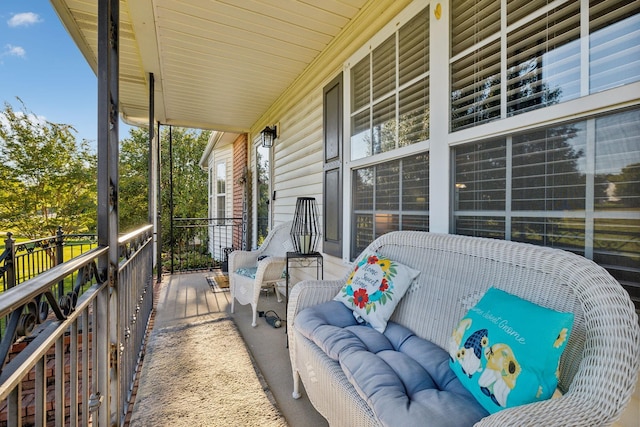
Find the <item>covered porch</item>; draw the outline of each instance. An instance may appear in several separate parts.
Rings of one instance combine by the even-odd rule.
[[[238,306],[234,315],[229,315],[229,292],[214,290],[204,274],[161,276],[159,242],[168,230],[161,230],[159,209],[159,126],[178,126],[211,130],[227,145],[242,136],[246,157],[227,175],[256,198],[259,180],[243,172],[257,169],[262,128],[277,126],[277,144],[268,152],[273,179],[267,192],[269,227],[291,220],[297,196],[314,195],[321,202],[325,240],[322,246],[326,278],[341,278],[349,262],[367,244],[357,239],[383,233],[386,228],[417,227],[438,233],[487,233],[487,237],[510,239],[517,235],[517,224],[540,224],[530,235],[555,244],[555,230],[559,226],[559,247],[569,241],[569,247],[592,258],[599,225],[606,244],[608,219],[623,229],[625,243],[638,241],[638,208],[620,210],[614,193],[600,201],[613,210],[603,214],[588,200],[589,213],[561,200],[553,205],[567,208],[538,208],[527,205],[521,213],[510,207],[512,183],[505,184],[495,202],[500,206],[483,210],[484,192],[480,172],[477,181],[456,182],[466,176],[452,170],[457,148],[479,144],[471,148],[469,157],[478,153],[473,167],[498,168],[510,177],[514,171],[496,162],[481,163],[482,151],[488,138],[497,150],[513,154],[514,140],[524,131],[544,133],[569,121],[584,120],[591,158],[579,160],[590,167],[588,184],[578,187],[594,200],[596,120],[612,116],[614,122],[629,125],[635,116],[640,100],[640,82],[635,74],[622,84],[591,93],[584,77],[589,59],[586,52],[578,59],[579,94],[558,104],[512,116],[507,106],[506,90],[496,96],[491,86],[507,75],[507,37],[557,10],[572,9],[559,20],[569,26],[582,19],[582,32],[589,28],[589,2],[547,1],[541,8],[530,6],[515,18],[511,27],[497,6],[498,33],[466,46],[464,35],[453,41],[453,1],[378,0],[292,1],[50,0],[69,33],[98,77],[99,106],[99,171],[98,249],[74,263],[54,268],[51,275],[31,281],[25,291],[11,292],[14,300],[0,304],[2,316],[49,291],[61,279],[85,266],[91,271],[92,292],[79,299],[78,312],[61,313],[41,346],[11,366],[24,366],[24,371],[2,372],[1,397],[7,397],[10,421],[22,421],[21,382],[32,367],[38,374],[36,425],[47,425],[45,353],[54,351],[60,361],[66,349],[65,336],[71,335],[70,349],[78,351],[79,331],[89,331],[91,324],[95,345],[91,348],[92,378],[70,378],[69,382],[83,381],[81,390],[56,387],[55,420],[66,419],[72,424],[86,424],[90,413],[92,425],[123,425],[137,419],[144,389],[132,377],[142,365],[141,381],[150,358],[144,347],[144,330],[150,330],[146,348],[154,347],[154,331],[171,330],[183,334],[191,326],[234,320],[266,384],[265,395],[271,395],[289,425],[327,425],[304,397],[293,400],[286,335],[263,322],[252,329],[248,306]],[[374,64],[376,53],[389,51],[385,40],[400,40],[394,30],[421,17],[421,31],[427,28],[417,57],[425,60],[402,86],[393,79],[391,97],[381,89],[383,101],[368,101],[353,108],[336,103],[332,124],[341,131],[333,146],[324,136],[336,129],[326,127],[327,99],[338,94],[346,103],[357,89],[350,79],[375,74],[367,68],[365,72],[358,64]],[[149,127],[149,223],[138,235],[118,237],[118,118],[129,124]],[[393,148],[360,156],[348,143],[366,121],[371,137],[391,122],[396,135],[401,131],[394,122],[401,112],[380,113],[376,107],[409,93],[408,109],[424,122],[407,145],[393,140]],[[408,188],[411,180],[397,172],[400,185],[417,193],[405,209],[354,208],[370,182],[356,179],[379,171],[415,168],[416,187]],[[637,250],[617,251],[610,259],[614,270],[626,277],[625,287],[638,298]],[[132,267],[123,256],[128,237],[144,245],[143,258]],[[153,329],[145,329],[150,313],[150,285],[156,282],[158,303]],[[248,227],[254,236],[246,244],[257,245],[258,207],[250,203]],[[274,308],[282,318],[285,307],[273,295],[261,295],[262,310]],[[626,426],[637,422],[638,390],[621,422]],[[476,80],[472,88],[450,86],[456,71],[461,83]],[[492,14],[498,2],[478,2],[478,9]],[[326,177],[339,177],[337,191],[326,191]],[[455,112],[450,98],[470,89]],[[637,139],[625,145],[634,149],[620,154],[635,159]],[[87,373],[89,348],[77,357]],[[212,151],[223,147],[229,159],[236,153],[212,140]],[[578,226],[563,222],[568,213],[578,218]],[[627,1],[630,16],[637,16],[637,5]],[[56,375],[65,376],[63,362],[56,362]],[[210,186],[215,184],[214,165],[210,165]],[[459,51],[449,52],[449,45],[460,42]],[[462,190],[473,194],[459,204]],[[496,66],[482,75],[486,61]],[[478,63],[462,66],[468,55]],[[470,18],[464,25],[483,27]],[[63,402],[72,395],[71,409]],[[463,116],[458,129],[451,124]],[[523,195],[536,189],[522,187]]]

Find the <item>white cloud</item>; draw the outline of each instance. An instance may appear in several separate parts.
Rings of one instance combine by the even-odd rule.
[[[13,15],[7,22],[10,28],[11,27],[29,26],[43,21],[38,14],[30,12],[26,12],[24,13],[20,13]]]
[[[4,51],[2,52],[1,56],[13,56],[22,57],[22,58],[26,57],[26,53],[25,49],[19,46],[14,46],[10,44],[6,44],[5,47]]]

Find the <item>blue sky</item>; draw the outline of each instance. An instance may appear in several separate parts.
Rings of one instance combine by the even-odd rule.
[[[0,92],[1,110],[7,101],[17,110],[22,109],[16,97],[21,98],[27,109],[51,122],[70,124],[78,131],[77,140],[85,139],[91,141],[94,148],[97,137],[97,78],[63,26],[48,0],[0,0]],[[128,136],[128,127],[120,125],[120,139]]]

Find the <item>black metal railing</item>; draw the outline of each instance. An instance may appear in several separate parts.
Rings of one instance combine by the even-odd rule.
[[[148,225],[118,239],[118,264],[112,268],[104,264],[110,247],[98,247],[55,266],[42,273],[6,290],[0,299],[0,317],[8,318],[5,334],[0,344],[0,427],[18,425],[90,425],[100,419],[101,426],[108,419],[123,419],[130,405],[135,376],[142,358],[142,350],[153,306],[153,226]],[[46,302],[51,313],[31,336],[19,336],[17,330],[29,317],[33,323],[34,311],[38,309],[37,301]],[[57,286],[71,276],[75,277],[73,288],[62,296],[68,297],[68,305],[61,303],[62,299],[56,297]]]
[[[164,269],[172,273],[202,270],[208,270],[220,268],[226,271],[226,263],[230,252],[237,249],[244,249],[246,245],[243,230],[243,218],[173,218],[171,229],[171,251],[169,255],[169,259],[164,261]]]
[[[95,234],[65,234],[60,227],[55,235],[42,238],[19,242],[13,239],[13,233],[7,233],[3,252],[0,256],[0,294],[49,270],[54,267],[85,253],[97,247],[97,238]],[[29,306],[17,332],[22,336],[27,335],[39,324],[45,320],[49,314],[49,305],[41,297],[37,297]],[[84,291],[85,285],[77,289],[77,271],[53,286],[52,291],[58,303],[63,307],[67,307]],[[0,317],[0,341],[4,336],[6,327],[9,321],[8,317]]]

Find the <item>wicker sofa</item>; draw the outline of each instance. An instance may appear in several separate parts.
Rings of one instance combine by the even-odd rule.
[[[609,425],[618,418],[633,393],[640,364],[640,330],[636,313],[627,293],[605,270],[590,260],[564,251],[508,241],[431,233],[400,231],[382,235],[367,248],[421,272],[393,313],[391,320],[410,329],[418,336],[446,348],[453,328],[460,319],[488,288],[496,287],[538,304],[555,310],[574,313],[573,330],[561,359],[558,389],[564,394],[560,397],[503,410],[482,419],[475,425],[496,426],[570,426]],[[300,378],[312,405],[334,426],[376,426],[382,424],[367,402],[363,400],[344,373],[339,363],[331,359],[314,343],[296,330],[296,316],[304,309],[333,299],[348,278],[349,271],[342,280],[302,281],[292,289],[287,313],[290,355],[294,379],[293,398],[300,397]]]

